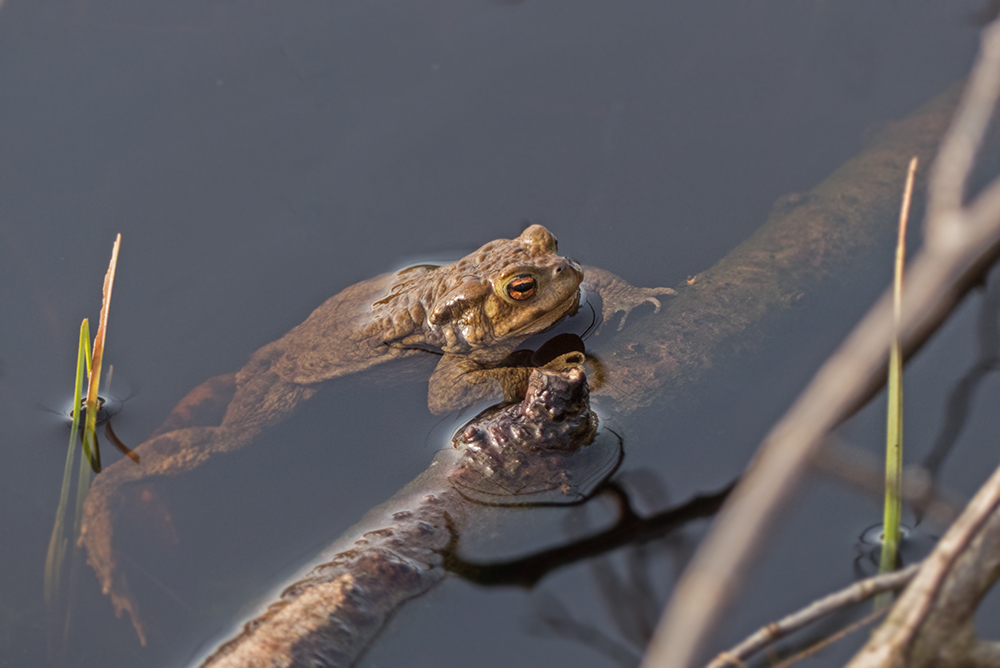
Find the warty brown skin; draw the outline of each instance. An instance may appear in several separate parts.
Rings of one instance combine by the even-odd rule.
[[[583,272],[578,264],[557,254],[556,238],[541,225],[532,225],[514,240],[494,240],[457,262],[440,267],[412,267],[355,284],[327,300],[304,321],[280,339],[258,350],[236,377],[236,392],[221,426],[238,426],[245,434],[281,420],[301,399],[299,394],[312,394],[320,382],[362,371],[388,360],[430,352],[443,354],[440,364],[451,365],[456,358],[473,359],[486,366],[503,358],[524,339],[547,328],[578,309]],[[512,277],[529,276],[537,283],[531,297],[520,301],[511,298],[505,289]],[[434,412],[462,407],[457,396]],[[431,385],[428,396],[433,397],[439,388]],[[452,388],[443,389],[452,397]]]

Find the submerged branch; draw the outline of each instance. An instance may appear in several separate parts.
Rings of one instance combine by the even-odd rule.
[[[667,406],[686,396],[694,383],[711,369],[759,347],[775,317],[797,307],[825,282],[842,281],[867,265],[875,248],[885,248],[895,237],[902,177],[911,158],[916,155],[922,163],[929,163],[957,102],[959,87],[953,87],[904,119],[888,125],[869,146],[809,192],[785,196],[775,204],[766,224],[714,266],[692,278],[657,314],[638,319],[599,352],[606,362],[606,383],[594,395],[611,394],[620,414],[650,405]],[[867,389],[872,393],[884,382],[882,378]]]

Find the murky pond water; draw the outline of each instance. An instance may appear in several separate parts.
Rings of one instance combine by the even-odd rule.
[[[4,0],[0,7],[0,413],[7,435],[0,483],[0,665],[178,666],[210,646],[257,598],[425,468],[459,422],[426,411],[426,381],[382,382],[341,378],[252,446],[184,475],[158,481],[122,528],[124,564],[148,620],[149,643],[141,648],[127,619],[117,619],[86,564],[77,567],[68,636],[41,603],[43,564],[58,498],[68,428],[56,412],[68,404],[79,320],[98,316],[100,285],[115,232],[124,234],[108,343],[115,392],[126,399],[114,429],[131,446],[143,441],[190,388],[212,376],[238,370],[252,352],[297,324],[324,299],[354,282],[412,263],[456,258],[491,239],[517,235],[526,221],[543,223],[560,237],[560,252],[644,286],[675,285],[712,265],[761,225],[776,197],[812,187],[857,152],[882,123],[903,116],[965,74],[976,48],[976,16],[985,3],[811,2],[704,3],[514,2],[214,2],[123,3],[106,0]],[[555,571],[532,590],[481,587],[455,578],[401,610],[363,661],[362,666],[632,665],[678,570],[705,527],[697,522],[667,542]],[[646,511],[721,487],[741,470],[766,430],[888,280],[890,249],[875,253],[869,275],[838,278],[777,327],[762,350],[697,384],[684,407],[658,406],[614,420],[626,441],[622,476]],[[724,643],[854,578],[857,536],[881,516],[877,503],[820,479],[803,494],[721,635]],[[941,428],[947,392],[975,360],[976,296],[907,372],[907,427],[918,460]],[[489,561],[523,554],[608,520],[610,509],[601,500],[587,511],[512,511],[470,538],[470,555]],[[987,379],[944,480],[966,495],[994,468],[995,412],[975,410],[1000,392],[997,379]],[[844,430],[850,441],[877,449],[882,415],[874,405]],[[857,644],[850,640],[802,665],[838,666]],[[596,352],[615,334],[609,330],[587,342]]]

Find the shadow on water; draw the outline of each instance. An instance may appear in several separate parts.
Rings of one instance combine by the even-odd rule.
[[[264,656],[279,662],[321,662],[331,665],[353,665],[402,605],[431,591],[450,570],[466,527],[489,520],[490,514],[514,507],[577,505],[589,499],[622,462],[622,444],[617,435],[600,429],[600,420],[591,409],[582,350],[570,350],[531,372],[520,400],[499,404],[482,411],[455,434],[451,448],[438,452],[429,468],[381,506],[377,507],[305,569],[235,635],[200,663],[215,668],[246,666]],[[502,495],[510,496],[512,504],[498,501]]]

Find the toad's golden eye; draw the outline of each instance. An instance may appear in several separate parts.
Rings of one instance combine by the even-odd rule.
[[[521,274],[513,277],[507,284],[505,289],[508,297],[516,301],[526,301],[533,297],[536,291],[537,285],[537,280],[529,274]]]

